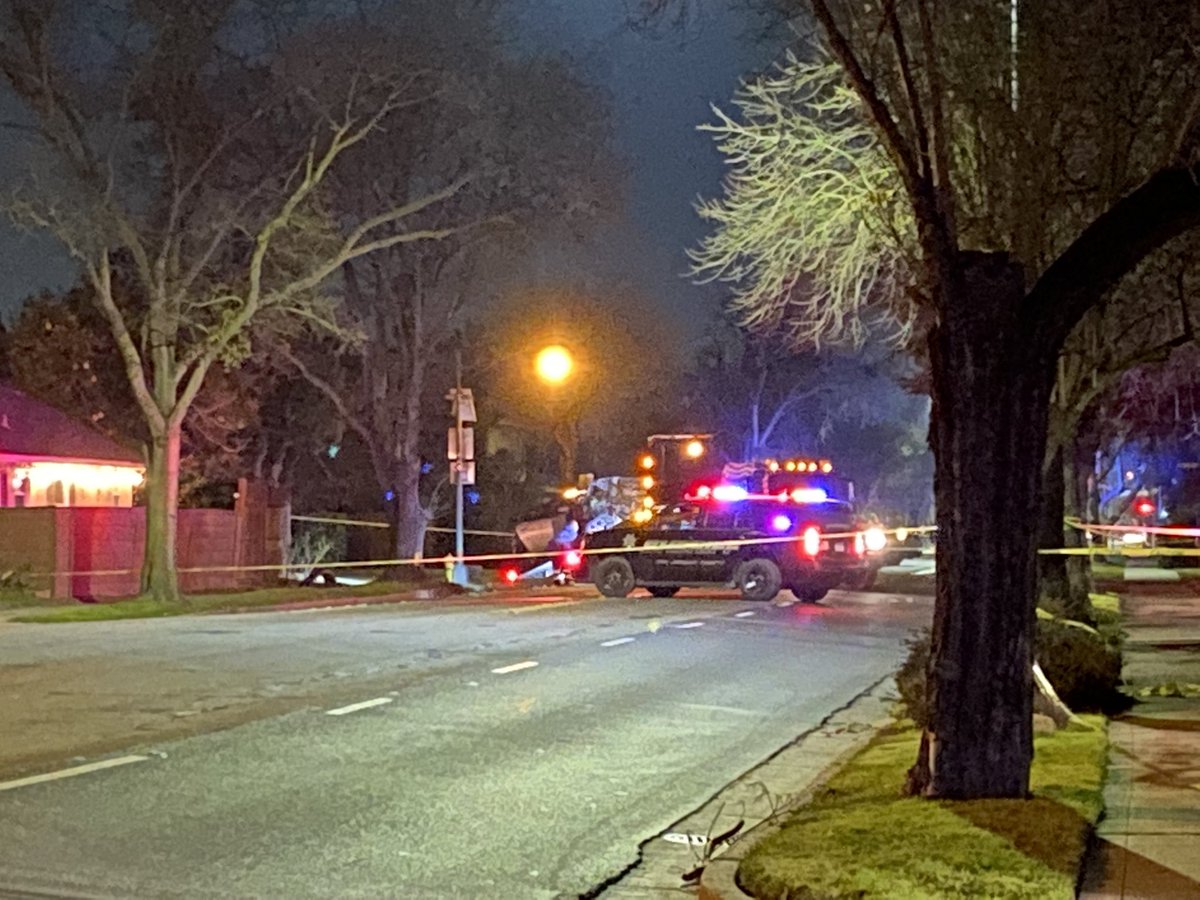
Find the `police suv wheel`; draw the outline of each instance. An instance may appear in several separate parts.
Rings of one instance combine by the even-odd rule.
[[[651,595],[657,598],[667,598],[672,597],[680,591],[680,586],[653,586],[646,588]]]
[[[636,580],[631,565],[626,559],[619,557],[609,557],[598,560],[591,567],[591,579],[602,595],[612,598],[623,598],[633,591],[636,585]]]
[[[782,576],[778,565],[770,559],[761,558],[749,560],[740,564],[735,572],[734,581],[744,600],[754,602],[770,602],[779,592],[782,585]]]

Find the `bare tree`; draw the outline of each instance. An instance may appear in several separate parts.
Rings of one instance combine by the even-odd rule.
[[[434,513],[428,482],[444,477],[441,465],[423,479],[423,458],[433,425],[444,425],[442,398],[454,375],[447,363],[458,346],[469,364],[495,337],[488,328],[473,329],[471,340],[460,339],[470,317],[496,298],[507,257],[521,255],[537,239],[591,227],[613,203],[619,188],[608,135],[608,113],[603,99],[560,60],[511,60],[496,29],[486,17],[475,20],[472,37],[465,39],[459,27],[443,41],[436,29],[408,40],[409,53],[426,59],[444,86],[430,108],[399,115],[394,133],[355,154],[356,163],[336,176],[342,204],[358,215],[357,204],[380,197],[387,203],[405,195],[411,183],[435,178],[446,165],[470,181],[454,197],[419,214],[420,227],[434,232],[469,222],[454,238],[438,243],[402,244],[344,266],[346,302],[339,315],[340,324],[357,338],[342,345],[334,366],[315,366],[302,345],[290,354],[299,371],[330,398],[345,421],[367,446],[381,495],[390,494],[397,558],[420,555],[428,522]]]
[[[888,359],[866,359],[848,354],[795,353],[784,341],[727,327],[712,330],[700,346],[685,395],[685,406],[705,429],[713,428],[730,459],[747,459],[819,453],[826,436],[839,425],[880,423],[893,411],[884,407],[892,397],[886,389],[896,387],[896,379],[888,377]]]
[[[728,243],[715,236],[701,253],[700,265],[729,279],[748,315],[809,339],[854,334],[855,320],[878,311],[890,315],[929,363],[938,527],[938,582],[929,688],[932,719],[909,779],[913,792],[938,797],[1026,796],[1031,757],[1032,635],[1036,594],[1037,521],[1050,405],[1060,352],[1077,323],[1141,262],[1199,223],[1200,71],[1194,53],[1198,11],[1190,3],[1103,2],[1085,18],[1063,3],[1024,5],[1019,48],[1012,42],[1011,3],[987,0],[949,4],[920,0],[886,0],[871,4],[810,0],[819,35],[812,57],[748,87],[744,122],[725,120],[719,134],[733,165],[725,202],[705,208],[723,233],[745,235]],[[1116,71],[1145,89],[1132,117],[1107,87]],[[856,212],[824,224],[821,213],[861,210],[862,227],[854,228]],[[756,221],[768,215],[777,225],[756,232]],[[765,107],[764,92],[785,111]]]
[[[179,599],[175,548],[181,427],[213,365],[245,356],[252,326],[284,326],[295,321],[334,325],[329,280],[351,262],[387,248],[448,237],[459,230],[455,224],[413,228],[414,217],[452,198],[471,178],[437,173],[355,217],[338,213],[329,196],[330,179],[348,153],[378,136],[395,114],[425,105],[438,88],[420,67],[409,67],[376,45],[346,60],[323,56],[317,39],[298,36],[281,46],[230,49],[236,3],[192,4],[164,0],[127,7],[125,21],[96,23],[76,6],[8,0],[0,24],[0,73],[29,110],[29,137],[39,163],[9,205],[17,221],[54,233],[80,265],[114,336],[133,395],[149,434],[146,541],[142,593],[165,602]],[[101,60],[78,47],[80,36],[94,37],[97,24],[124,29],[128,41],[112,43]],[[117,256],[128,260],[133,299],[122,305],[113,287]]]

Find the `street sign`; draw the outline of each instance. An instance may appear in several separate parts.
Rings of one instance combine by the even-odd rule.
[[[445,398],[451,402],[451,415],[457,415],[460,404],[462,422],[473,423],[477,421],[473,394],[470,388],[450,389]]]
[[[465,427],[462,429],[463,441],[463,450],[462,457],[467,460],[474,460],[474,448],[473,429]],[[447,434],[447,459],[453,461],[460,458],[457,443],[457,431],[456,427],[449,427]]]
[[[450,483],[467,486],[475,484],[476,467],[475,461],[450,461]]]

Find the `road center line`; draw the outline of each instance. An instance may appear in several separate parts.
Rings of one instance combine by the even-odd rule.
[[[673,624],[668,627],[679,629],[688,629],[702,627],[705,623],[698,621],[679,624]]]
[[[603,642],[599,645],[602,647],[612,647],[636,641],[634,637],[623,637]]]
[[[741,611],[734,614],[735,617],[740,618],[750,617],[756,615],[755,611],[745,610],[746,611]]]
[[[572,599],[552,602],[532,601],[522,601],[522,606],[515,608],[510,607],[506,610],[512,614],[524,614],[541,610],[554,609],[577,605],[588,602],[586,599]]]
[[[536,667],[540,664],[536,661],[531,660],[527,660],[522,662],[513,664],[506,666],[492,669],[492,674],[506,674]]]
[[[391,703],[394,699],[391,697],[381,697],[325,711],[327,715],[336,716],[344,715],[358,711]]]
[[[687,709],[706,712],[713,712],[738,716],[757,717],[765,716],[766,714],[758,711],[728,706],[703,704],[683,703],[680,705]]]
[[[63,769],[39,775],[31,776],[8,781],[0,782],[0,792],[46,782],[58,780],[148,760],[150,757],[142,755],[127,755]]]

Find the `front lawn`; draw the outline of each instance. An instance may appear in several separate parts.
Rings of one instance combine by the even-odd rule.
[[[168,605],[145,599],[129,599],[105,603],[77,604],[13,618],[14,622],[53,623],[160,617],[199,613],[228,612],[305,601],[376,597],[409,592],[424,582],[381,581],[357,586],[304,587],[292,585],[245,591],[191,595],[182,604]]]
[[[1031,800],[931,801],[900,796],[905,775],[916,756],[920,733],[912,726],[885,731],[848,763],[811,804],[796,812],[782,830],[753,847],[739,867],[737,876],[742,888],[758,898],[824,900],[836,898],[1030,898],[1073,898],[1078,869],[1085,851],[1089,830],[1101,814],[1107,743],[1103,717],[1084,716],[1095,731],[1067,730],[1036,737]]]

